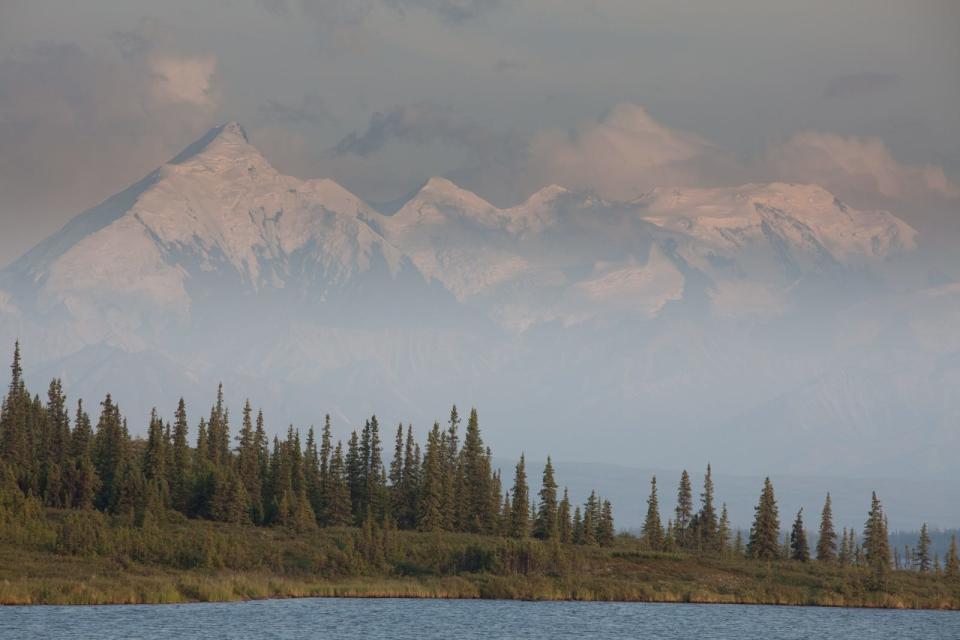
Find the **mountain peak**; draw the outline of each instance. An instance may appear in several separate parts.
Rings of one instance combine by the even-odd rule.
[[[237,121],[232,121],[213,127],[201,137],[189,145],[167,163],[172,165],[182,164],[202,154],[218,149],[230,148],[236,150],[251,147],[246,131]]]
[[[463,188],[446,178],[434,176],[427,180],[411,200],[400,209],[399,214],[407,209],[422,210],[425,205],[431,208],[455,209],[471,216],[479,216],[484,217],[495,211],[495,207],[487,201],[473,192]]]
[[[443,177],[435,176],[428,179],[417,193],[418,196],[428,194],[433,198],[457,198],[467,195],[480,199],[474,194],[464,189],[450,180]]]

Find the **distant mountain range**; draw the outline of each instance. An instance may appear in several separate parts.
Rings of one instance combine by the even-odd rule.
[[[36,384],[61,375],[71,395],[93,401],[109,390],[119,398],[137,432],[154,402],[168,415],[181,394],[198,417],[221,379],[237,406],[245,396],[262,405],[274,430],[319,421],[329,411],[342,429],[375,411],[385,422],[412,421],[423,430],[454,403],[479,406],[486,436],[501,451],[551,452],[564,459],[599,459],[648,467],[702,466],[706,460],[737,473],[936,474],[954,467],[960,435],[960,283],[928,284],[911,269],[918,241],[916,231],[890,212],[857,210],[816,185],[754,184],[718,189],[657,189],[631,202],[614,202],[552,184],[512,208],[499,208],[443,178],[432,178],[401,207],[380,212],[331,180],[301,180],[279,174],[248,140],[238,123],[217,127],[141,181],[77,217],[0,273],[0,338],[6,351],[20,337]]]

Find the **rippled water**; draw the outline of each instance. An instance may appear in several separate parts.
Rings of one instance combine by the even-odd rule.
[[[960,613],[756,606],[488,601],[321,599],[300,599],[235,603],[144,606],[36,607],[0,607],[0,638],[23,640],[35,638],[107,639],[170,638],[213,640],[223,638],[307,638],[420,639],[523,639],[550,640],[568,638],[596,640],[630,638],[762,639],[767,640],[828,638],[847,639],[960,639]]]

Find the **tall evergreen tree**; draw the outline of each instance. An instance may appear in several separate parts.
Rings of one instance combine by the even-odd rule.
[[[78,509],[92,509],[94,505],[94,500],[101,484],[93,462],[93,435],[90,417],[84,410],[82,400],[78,401],[74,430],[71,436],[71,455],[74,461],[70,480],[71,506]]]
[[[647,500],[647,508],[646,517],[642,528],[641,535],[643,544],[647,549],[655,551],[662,550],[664,533],[661,524],[657,491],[656,475],[651,477],[650,490],[650,494]]]
[[[33,483],[32,472],[32,459],[30,441],[29,419],[31,399],[23,381],[20,345],[18,341],[15,345],[13,361],[11,365],[11,381],[0,414],[0,459],[10,465],[14,472],[21,490],[29,492]]]
[[[411,529],[416,527],[419,510],[421,479],[421,471],[420,450],[414,439],[412,425],[408,424],[403,453],[404,459],[401,480],[401,484],[403,500],[398,521],[403,528]]]
[[[755,509],[755,517],[747,547],[747,553],[754,558],[764,560],[771,560],[776,558],[780,555],[779,540],[780,526],[778,512],[772,484],[768,476],[764,482],[764,486],[758,504]]]
[[[874,491],[871,500],[871,506],[863,533],[863,548],[865,559],[869,565],[882,571],[890,569],[891,557],[887,529],[882,507]]]
[[[819,536],[816,548],[816,557],[818,561],[826,563],[834,563],[837,559],[837,552],[836,533],[833,526],[831,495],[827,493],[822,512],[819,532]]]
[[[321,442],[319,454],[320,476],[320,488],[322,496],[327,496],[327,483],[329,482],[330,466],[330,459],[332,455],[332,435],[330,415],[326,413],[324,421],[324,425],[321,436]],[[326,510],[324,505],[318,513],[322,513]]]
[[[930,550],[931,542],[926,523],[923,523],[921,527],[918,542],[915,553],[915,566],[918,571],[922,573],[929,573],[931,570],[931,563]]]
[[[583,520],[580,507],[576,505],[572,522],[571,541],[575,544],[584,544],[584,531]]]
[[[711,465],[708,463],[704,480],[704,490],[701,496],[701,508],[698,520],[698,532],[700,536],[701,548],[715,552],[720,549],[717,543],[718,519],[714,504],[714,488]]]
[[[945,574],[947,577],[955,580],[960,578],[960,558],[958,558],[958,549],[957,534],[952,534],[949,549],[945,561]]]
[[[446,524],[445,504],[447,488],[447,452],[445,446],[446,441],[440,429],[439,424],[435,422],[432,429],[428,434],[426,449],[422,467],[422,481],[419,505],[418,528],[424,531],[440,531],[444,529]]]
[[[399,525],[405,506],[405,495],[403,483],[403,466],[405,449],[403,425],[399,423],[396,431],[393,456],[390,465],[388,477],[390,496],[390,513],[395,522]]]
[[[583,533],[582,532],[581,544],[592,546],[597,544],[597,529],[599,522],[599,517],[600,503],[595,491],[592,491],[584,506],[582,527]]]
[[[314,427],[311,425],[308,431],[303,460],[304,491],[312,512],[318,519],[322,511],[322,494],[320,460],[320,454],[317,446]]]
[[[728,512],[726,503],[722,504],[720,521],[718,526],[717,541],[717,547],[720,552],[724,554],[728,553],[731,539],[731,532]]]
[[[351,509],[354,519],[354,524],[358,526],[362,524],[362,516],[365,512],[366,482],[365,477],[365,462],[362,456],[359,436],[354,429],[348,440],[345,455],[345,465],[346,481],[349,489]]]
[[[352,515],[350,509],[350,492],[347,481],[342,445],[338,441],[330,460],[328,481],[325,487],[324,508],[325,510],[322,519],[325,525],[336,527],[349,525],[352,521]]]
[[[611,502],[608,500],[603,500],[597,527],[597,543],[601,546],[607,547],[612,546],[614,542],[615,532],[614,522]]]
[[[561,543],[568,544],[572,543],[573,524],[571,518],[571,504],[568,490],[565,486],[563,497],[558,508],[558,535]]]
[[[837,558],[837,563],[841,566],[845,567],[850,565],[852,555],[849,542],[849,538],[847,529],[845,526],[842,531],[841,539],[841,543],[839,547]]]
[[[511,492],[512,496],[510,536],[516,538],[526,538],[529,534],[529,497],[525,468],[525,456],[522,454],[516,467],[513,488]]]
[[[462,483],[458,431],[460,420],[456,405],[453,405],[450,413],[447,430],[442,436],[441,441],[444,445],[445,454],[443,467],[444,471],[444,483],[442,517],[445,529],[453,531],[459,524],[458,511],[457,507],[459,499],[458,493]]]
[[[262,523],[264,515],[264,509],[262,499],[261,454],[259,448],[258,435],[253,424],[252,409],[248,399],[243,408],[241,429],[237,437],[237,472],[244,489],[249,510],[249,519],[256,524]],[[231,487],[233,494],[240,495],[235,489]]]
[[[689,531],[692,518],[692,511],[693,507],[692,498],[692,490],[689,475],[686,470],[683,469],[677,495],[677,505],[675,510],[676,516],[674,522],[674,537],[678,546],[685,547],[689,545]]]
[[[69,417],[66,406],[66,400],[60,379],[53,379],[48,387],[48,398],[45,414],[46,435],[44,449],[41,453],[43,457],[42,474],[42,489],[44,501],[47,506],[60,508],[70,506],[70,490],[68,486],[69,468],[69,446],[70,436]]]
[[[488,532],[492,529],[495,514],[490,513],[491,501],[491,472],[489,460],[480,433],[477,411],[472,409],[469,416],[460,458],[462,481],[460,485],[458,499],[462,509],[461,526],[465,531],[481,533]]]
[[[94,438],[93,462],[102,484],[96,499],[96,508],[116,513],[120,505],[121,489],[124,483],[121,482],[128,460],[128,444],[129,438],[120,414],[119,407],[113,403],[112,398],[109,393],[101,404],[101,413]]]
[[[558,535],[558,518],[557,485],[555,481],[551,458],[548,456],[543,474],[542,487],[539,493],[539,505],[533,531],[534,537],[545,540],[557,539]]]
[[[810,553],[802,517],[803,508],[798,511],[790,536],[790,558],[795,561],[806,562],[810,560]]]

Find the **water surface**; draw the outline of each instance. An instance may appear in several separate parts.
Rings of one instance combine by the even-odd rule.
[[[135,606],[98,606],[0,607],[0,639],[67,638],[78,640],[99,640],[149,638],[172,638],[206,640],[243,638],[284,639],[301,638],[387,640],[555,639],[602,640],[627,638],[792,640],[822,638],[853,640],[960,639],[960,612],[906,611],[794,607],[615,603],[595,603],[387,599],[296,599],[235,603]]]

